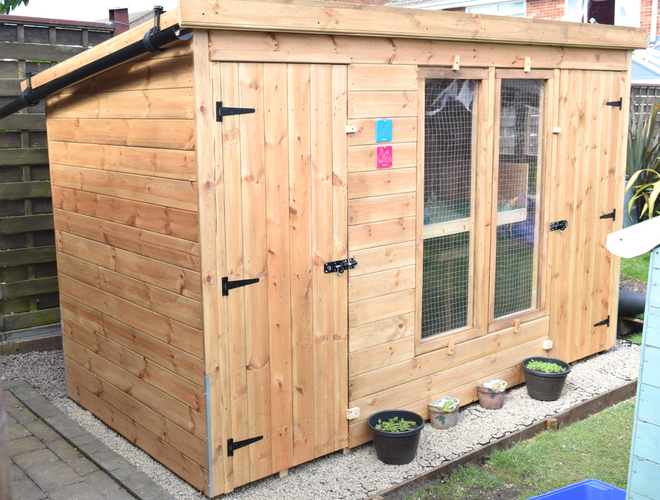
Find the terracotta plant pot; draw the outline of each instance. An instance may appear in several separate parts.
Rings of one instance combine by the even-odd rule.
[[[429,410],[430,422],[433,428],[438,429],[447,429],[457,424],[458,411],[460,404],[458,399],[454,397],[448,396],[429,404]],[[453,406],[452,411],[445,411],[447,407],[447,402],[454,403],[448,406]]]
[[[501,409],[504,403],[504,397],[506,386],[506,382],[503,381],[505,386],[501,389],[494,389],[488,386],[497,380],[493,380],[477,386],[479,402],[482,407],[486,409]]]

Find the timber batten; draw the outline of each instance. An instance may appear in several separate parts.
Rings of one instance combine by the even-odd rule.
[[[295,0],[289,2],[181,0],[178,10],[162,15],[161,25],[194,29],[193,39],[119,65],[51,95],[47,103],[51,177],[69,395],[194,486],[213,496],[335,451],[370,441],[366,420],[375,411],[399,406],[427,415],[427,403],[449,394],[466,404],[476,400],[476,384],[497,376],[516,386],[524,380],[519,364],[525,357],[553,355],[571,362],[614,345],[614,327],[593,326],[604,317],[615,318],[618,260],[604,249],[604,238],[622,221],[598,218],[622,205],[627,112],[605,104],[620,96],[628,100],[632,49],[646,45],[642,30]],[[35,76],[32,83],[39,86],[136,40],[144,26]],[[429,329],[429,297],[424,297],[425,271],[433,265],[449,267],[438,279],[447,290],[463,279],[464,293],[431,303],[443,325]],[[502,285],[498,248],[509,245],[530,262],[528,274]],[[449,101],[430,109],[450,93],[454,116],[465,117],[444,136],[429,132]],[[459,141],[460,124],[469,140],[461,155],[441,156],[442,141]],[[324,263],[352,258],[359,264],[342,274],[324,272]],[[513,301],[523,288],[529,296],[518,309],[498,311],[503,293]],[[255,113],[215,117],[217,102],[226,107],[255,109]],[[532,101],[518,114],[510,96],[524,93]],[[247,283],[223,295],[222,279]],[[549,223],[567,219],[568,229],[549,233]],[[431,183],[447,185],[467,174],[465,183],[444,191]],[[360,417],[347,421],[346,408],[360,406]],[[453,207],[450,216],[437,219],[436,208]],[[432,86],[449,89],[436,100]],[[230,452],[229,443],[248,443]]]

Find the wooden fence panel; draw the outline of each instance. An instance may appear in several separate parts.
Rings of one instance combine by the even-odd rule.
[[[0,121],[0,284],[0,340],[6,340],[11,332],[60,322],[60,315],[50,181],[47,146],[45,109],[43,102]],[[20,82],[26,78],[26,72],[38,73],[113,36],[114,27],[98,23],[37,23],[14,16],[0,16],[0,52],[5,60],[0,62],[0,107],[20,97]]]

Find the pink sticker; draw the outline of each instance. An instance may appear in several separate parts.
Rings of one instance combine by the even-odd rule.
[[[392,146],[387,146],[383,147],[377,147],[377,168],[379,169],[384,168],[388,168],[392,167]]]

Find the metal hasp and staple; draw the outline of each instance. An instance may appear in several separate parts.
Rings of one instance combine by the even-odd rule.
[[[75,70],[36,88],[32,88],[30,75],[26,74],[27,78],[27,87],[22,93],[20,98],[9,103],[0,109],[0,120],[27,107],[36,105],[42,100],[50,95],[107,69],[149,52],[161,52],[163,47],[177,41],[189,40],[192,36],[192,31],[181,36],[179,25],[175,25],[165,30],[161,31],[159,27],[159,21],[162,7],[155,7],[156,17],[155,26],[145,34],[143,39]]]
[[[255,108],[243,108],[223,107],[222,101],[218,101],[220,102],[216,102],[216,121],[222,122],[224,116],[240,115],[243,114],[255,113]]]
[[[606,103],[607,106],[618,107],[621,111],[623,102],[622,96],[618,101],[614,101],[606,102]]]
[[[558,230],[562,233],[568,226],[568,221],[566,220],[560,220],[562,221],[558,221],[550,223],[550,231],[554,231]]]
[[[324,263],[324,273],[329,273],[336,272],[339,276],[343,274],[344,270],[353,269],[357,266],[358,262],[353,258],[349,258],[351,259],[347,259],[330,262]]]

